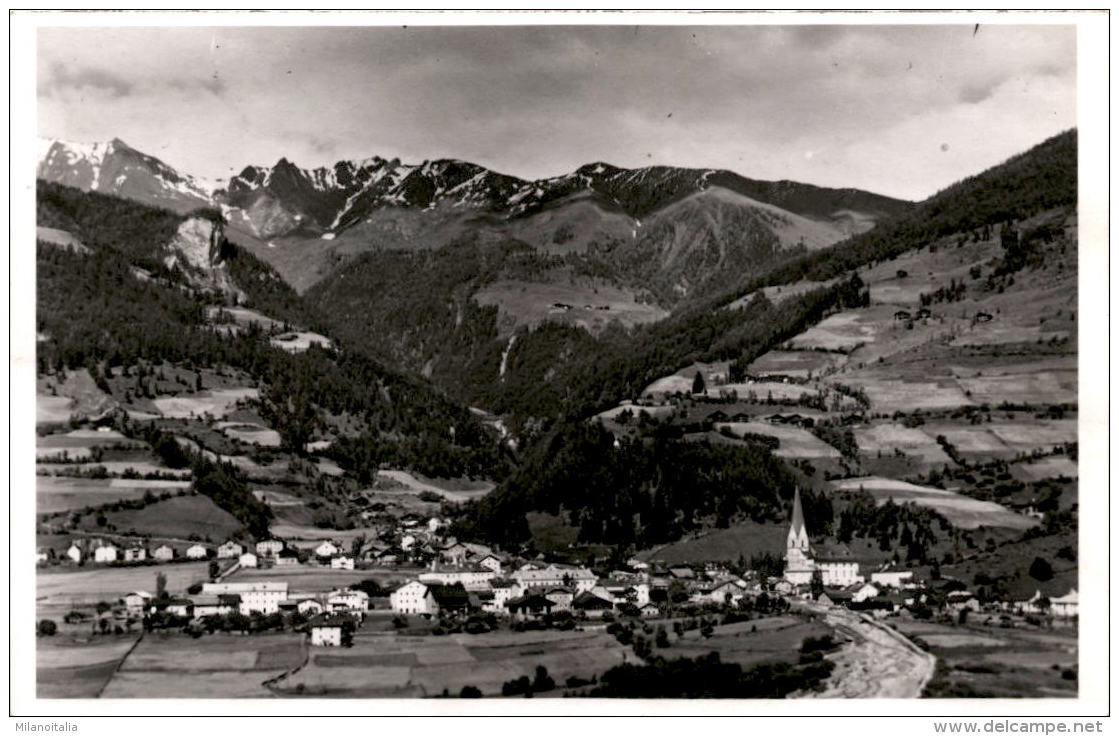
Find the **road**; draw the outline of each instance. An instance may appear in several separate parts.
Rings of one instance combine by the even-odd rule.
[[[920,649],[902,635],[879,622],[846,609],[837,607],[821,610],[828,625],[851,641],[838,652],[828,656],[837,664],[822,693],[807,694],[803,697],[826,698],[918,698],[935,671],[936,657]]]

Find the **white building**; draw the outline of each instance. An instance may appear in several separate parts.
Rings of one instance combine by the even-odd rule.
[[[142,613],[148,606],[152,598],[151,594],[145,591],[136,591],[124,596],[125,605],[130,614],[137,615]]]
[[[338,554],[340,550],[338,548],[333,542],[328,540],[324,541],[314,548],[314,553],[317,557],[324,558],[330,558]]]
[[[1068,618],[1077,617],[1079,613],[1078,591],[1074,588],[1070,592],[1063,596],[1057,597],[1051,599],[1051,610],[1054,615]]]
[[[437,612],[437,606],[426,584],[418,581],[412,581],[394,590],[390,595],[390,604],[394,613],[403,614],[431,614]]]
[[[499,575],[503,572],[503,565],[501,560],[493,554],[488,554],[477,560],[477,565],[488,569]]]
[[[465,588],[474,590],[488,589],[490,581],[496,578],[498,574],[489,568],[477,567],[439,566],[433,563],[431,570],[421,573],[418,577],[420,582],[428,584],[439,584],[452,585],[460,582]]]
[[[483,610],[499,613],[507,613],[506,602],[512,598],[516,597],[516,589],[514,584],[508,581],[495,579],[490,581],[492,595],[492,599],[483,606]]]
[[[254,568],[258,567],[258,560],[257,555],[251,552],[245,552],[238,557],[238,563],[243,568]]]
[[[80,563],[83,558],[83,553],[81,548],[76,544],[71,544],[69,548],[66,551],[65,555],[71,560],[76,563]]]
[[[444,526],[445,526],[445,522],[440,519],[436,517],[432,517],[427,523],[427,528],[430,533],[434,533]]]
[[[153,558],[162,561],[169,561],[175,558],[175,552],[173,548],[168,545],[162,545],[155,549],[152,554]]]
[[[205,559],[208,555],[208,551],[206,547],[200,544],[196,544],[187,548],[185,555],[188,559]]]
[[[355,562],[352,557],[344,556],[336,556],[331,559],[331,569],[354,570],[355,568]]]
[[[866,583],[856,588],[852,593],[852,601],[856,603],[860,603],[878,596],[881,591],[877,586],[871,583]]]
[[[261,541],[256,543],[255,548],[257,554],[262,557],[273,557],[279,554],[284,548],[284,543],[276,539],[270,539]]]
[[[110,544],[95,548],[94,555],[94,561],[100,563],[116,562],[118,558],[118,548]]]
[[[232,594],[241,596],[240,613],[247,615],[254,611],[266,614],[276,613],[279,609],[279,604],[287,600],[288,594],[288,582],[223,582],[221,583],[204,583],[202,590],[203,595],[213,595]]]
[[[369,610],[369,595],[363,591],[344,588],[330,592],[326,599],[326,608],[331,611],[344,611],[364,613]]]
[[[884,587],[901,588],[912,582],[913,576],[913,570],[906,570],[886,569],[871,573],[871,583]]]
[[[298,612],[306,616],[312,616],[322,613],[325,609],[324,604],[319,600],[312,598],[308,598],[298,602],[297,607]]]
[[[550,588],[560,586],[575,588],[575,593],[588,592],[596,586],[598,581],[593,572],[584,568],[565,567],[550,565],[543,569],[523,569],[515,571],[511,575],[512,579],[524,590],[531,588]]]
[[[342,622],[334,619],[322,619],[311,623],[311,644],[314,646],[332,646],[337,647],[342,645],[342,632],[343,626]]]
[[[217,557],[222,559],[239,557],[244,551],[244,547],[240,544],[230,540],[218,547],[217,553]]]
[[[124,561],[143,561],[147,559],[147,551],[144,547],[138,546],[125,548],[123,555]]]

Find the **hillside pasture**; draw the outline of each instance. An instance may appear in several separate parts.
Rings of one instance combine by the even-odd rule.
[[[154,536],[187,539],[195,535],[199,538],[220,541],[233,535],[242,529],[243,525],[233,516],[217,506],[208,497],[201,495],[172,496],[174,497],[149,504],[141,509],[130,509],[106,512],[105,518],[119,530],[130,530]],[[95,533],[100,529],[92,516],[84,516],[80,526]]]
[[[867,427],[856,428],[854,432],[861,454],[871,456],[879,454],[891,455],[900,450],[907,455],[920,458],[925,463],[937,465],[953,465],[952,461],[936,441],[919,428],[910,428],[898,423],[880,423]]]
[[[215,426],[229,437],[247,443],[267,447],[279,447],[282,443],[278,432],[262,424],[245,422],[219,422]]]
[[[986,425],[962,426],[958,424],[934,422],[922,426],[921,430],[932,439],[942,436],[963,455],[979,458],[1005,458],[1013,456],[1016,452],[989,430]]]
[[[835,279],[824,281],[803,280],[788,284],[764,287],[758,291],[751,292],[735,300],[727,305],[725,309],[742,309],[752,301],[759,293],[764,294],[765,298],[774,304],[778,304],[785,300],[803,295],[815,290],[828,288],[834,284]]]
[[[1005,423],[995,422],[987,425],[992,433],[1009,447],[1020,452],[1029,452],[1054,448],[1067,443],[1077,442],[1078,436],[1078,425],[1076,419],[1065,419],[1061,420],[1032,420],[1028,422]]]
[[[823,458],[840,459],[841,453],[836,449],[801,427],[786,425],[776,425],[765,422],[751,421],[753,422],[738,422],[716,423],[716,429],[727,428],[737,436],[741,436],[747,433],[764,435],[777,438],[781,444],[774,453],[777,457],[793,458],[809,458],[814,459]]]
[[[764,663],[796,663],[799,657],[799,649],[805,638],[829,635],[833,631],[822,623],[807,621],[795,616],[779,616],[715,627],[712,637],[703,638],[698,631],[685,632],[684,638],[675,640],[667,651],[670,656],[696,658],[713,651],[718,652],[721,661],[739,664],[745,669]]]
[[[63,423],[69,421],[73,399],[63,396],[54,396],[38,393],[36,397],[36,424],[45,424]]]
[[[1056,369],[1047,369],[1024,365],[1018,368],[1004,368],[994,375],[986,373],[967,377],[957,377],[957,382],[962,390],[969,393],[973,402],[995,405],[1005,402],[1016,404],[1051,404],[1076,403],[1078,399],[1078,376],[1075,366]]]
[[[801,378],[807,378],[823,374],[843,366],[847,361],[847,356],[840,353],[811,350],[774,350],[765,353],[747,366],[747,373],[753,376],[764,377],[775,375],[785,375]]]
[[[787,348],[802,350],[819,350],[849,352],[862,345],[873,342],[888,316],[887,307],[843,311],[830,316],[791,339],[786,344]]]
[[[1026,482],[1043,480],[1049,478],[1065,477],[1074,479],[1078,478],[1078,463],[1065,456],[1053,456],[1030,462],[1024,461],[1015,463],[1010,466],[1010,473],[1018,479]]]
[[[255,323],[265,330],[280,330],[284,329],[284,323],[251,309],[243,307],[217,306],[207,307],[207,317],[212,320],[217,320],[222,312],[232,319],[232,325],[241,330]]]
[[[974,403],[952,378],[933,378],[903,377],[887,370],[873,369],[842,376],[842,383],[861,389],[866,393],[873,411],[884,413],[909,412],[916,410],[933,410],[968,406]]]
[[[130,500],[142,498],[145,492],[144,488],[129,488],[113,487],[111,479],[94,479],[37,475],[36,480],[36,514],[52,514],[76,510],[89,506],[98,506],[121,500]]]
[[[379,470],[377,474],[379,478],[387,479],[398,484],[417,494],[425,491],[437,494],[447,500],[456,503],[477,499],[485,495],[494,488],[494,484],[484,481],[476,481],[449,479],[431,479],[401,470]]]
[[[164,396],[151,400],[157,411],[165,418],[187,419],[201,416],[208,413],[216,418],[223,417],[234,409],[236,402],[243,400],[254,400],[260,397],[257,388],[242,387],[239,388],[216,389],[198,392],[185,393],[175,396]]]
[[[784,554],[787,530],[783,525],[758,524],[752,521],[746,521],[727,528],[709,531],[662,546],[639,552],[636,556],[645,561],[659,561],[667,565],[686,564],[710,561],[737,561],[742,555],[749,559],[753,554],[765,553]]]
[[[546,321],[581,327],[596,335],[612,321],[617,321],[626,327],[657,321],[667,316],[667,311],[655,305],[639,303],[629,289],[606,284],[539,283],[527,281],[502,279],[489,284],[475,294],[474,299],[483,306],[497,306],[499,313],[499,331],[502,337],[507,337],[520,327],[533,327]]]
[[[329,338],[318,333],[307,331],[294,331],[284,333],[271,338],[269,343],[273,346],[289,352],[304,352],[309,349],[315,343],[326,350],[332,348],[332,343]]]
[[[931,508],[941,514],[953,525],[962,529],[975,529],[981,527],[1000,527],[1017,530],[1025,530],[1037,524],[1036,520],[1010,510],[996,503],[977,500],[952,491],[918,485],[888,478],[870,476],[832,481],[832,486],[835,490],[848,491],[867,491],[880,505],[891,499],[896,504],[913,503]]]

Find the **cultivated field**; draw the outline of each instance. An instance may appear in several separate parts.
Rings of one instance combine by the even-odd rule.
[[[844,365],[848,359],[846,355],[840,353],[811,350],[772,350],[761,356],[747,367],[747,371],[750,375],[764,377],[768,375],[786,375],[801,378],[807,378],[820,375]]]
[[[909,502],[933,508],[955,526],[965,529],[974,529],[982,526],[999,527],[1024,530],[1037,524],[1036,520],[1009,510],[999,504],[973,499],[954,492],[881,477],[866,477],[833,481],[832,486],[837,490],[855,491],[864,490],[874,497],[878,503],[885,503],[888,498],[899,504]]]
[[[544,666],[560,687],[569,675],[589,678],[625,661],[636,661],[632,653],[603,632],[499,632],[476,635],[424,636],[400,636],[357,633],[352,649],[323,649],[312,652],[309,665],[278,685],[284,693],[314,695],[324,694],[357,697],[409,697],[438,695],[444,692],[457,695],[463,686],[474,685],[485,695],[500,695],[503,683],[524,676],[533,677],[536,666]]]
[[[713,651],[718,652],[722,661],[737,663],[745,669],[764,663],[795,663],[798,659],[800,646],[805,638],[823,636],[831,633],[830,629],[821,623],[806,620],[797,616],[778,616],[714,627],[714,634],[709,638],[703,638],[698,631],[685,632],[684,638],[673,640],[671,646],[664,652],[667,656],[697,658]]]
[[[435,493],[452,502],[460,502],[476,499],[488,493],[494,487],[492,483],[481,481],[470,481],[422,478],[410,472],[399,470],[379,470],[377,476],[396,483],[413,492],[418,493],[425,491]]]
[[[269,447],[279,447],[281,443],[281,438],[278,432],[262,424],[243,422],[219,422],[215,426],[228,436],[246,443]]]
[[[137,641],[137,635],[84,636],[59,634],[53,637],[38,638],[36,642],[36,672],[37,694],[39,698],[97,698],[106,686],[122,659]]]
[[[1065,456],[1053,456],[1030,462],[1018,462],[1011,466],[1011,474],[1023,481],[1035,481],[1047,478],[1066,477],[1074,479],[1078,478],[1078,463]]]
[[[103,600],[112,602],[135,590],[154,591],[157,574],[161,573],[167,577],[167,591],[173,595],[184,594],[187,588],[194,584],[208,579],[208,562],[191,563],[183,563],[129,567],[103,567],[87,566],[82,568],[59,570],[40,570],[36,576],[36,600],[41,604],[58,604],[73,605],[94,604]]]
[[[728,428],[737,435],[741,436],[746,433],[759,434],[776,438],[781,442],[774,454],[780,457],[793,458],[828,458],[837,459],[841,457],[840,452],[830,445],[824,442],[807,430],[799,427],[787,425],[775,425],[768,422],[751,421],[753,422],[739,422],[717,423],[715,429]]]
[[[951,459],[934,439],[920,429],[906,427],[899,423],[880,423],[868,427],[856,428],[854,432],[861,454],[869,456],[893,454],[897,449],[908,455],[920,458],[923,462],[939,466],[953,464]]]
[[[1077,693],[1078,642],[1076,629],[1067,627],[1042,630],[1031,628],[1002,628],[997,625],[949,625],[900,618],[891,620],[891,625],[908,636],[925,642],[938,659],[938,669],[925,695],[931,697],[1075,697]],[[979,621],[985,620],[985,614],[972,614]]]
[[[103,698],[220,698],[269,697],[270,693],[263,683],[299,665],[304,660],[306,644],[303,634],[259,634],[248,636],[222,633],[204,636],[197,639],[179,634],[147,634],[125,660],[104,691]]]
[[[290,352],[302,352],[308,350],[312,344],[317,344],[326,349],[331,348],[332,344],[328,338],[320,334],[308,331],[286,332],[270,339],[270,343],[274,346]]]
[[[105,518],[119,530],[125,531],[134,529],[154,536],[187,539],[194,535],[204,540],[222,541],[244,527],[235,517],[217,506],[208,497],[199,495],[176,496],[149,504],[141,509],[130,509],[106,512]],[[81,525],[89,531],[96,533],[99,529],[93,516],[84,516]],[[159,489],[152,490],[158,493]]]

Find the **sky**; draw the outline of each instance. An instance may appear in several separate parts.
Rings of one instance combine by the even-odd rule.
[[[412,162],[454,157],[527,179],[556,176],[596,160],[630,168],[654,164],[729,169],[755,179],[788,179],[825,186],[858,188],[917,201],[1076,125],[1076,30],[1072,25],[964,25],[637,26],[110,28],[39,28],[37,57],[38,135],[87,142],[117,138],[192,175],[226,179],[250,164],[271,165],[281,157],[307,168],[376,155]]]

